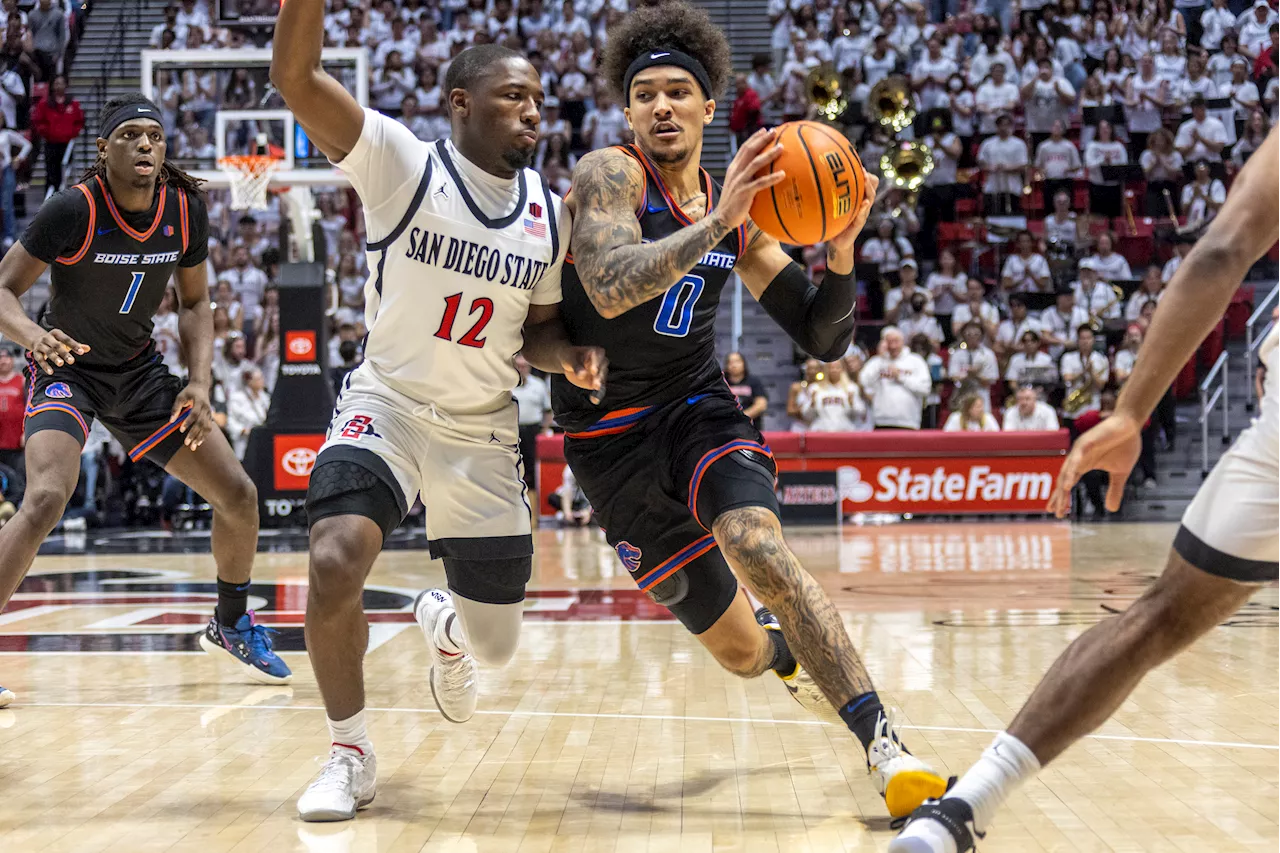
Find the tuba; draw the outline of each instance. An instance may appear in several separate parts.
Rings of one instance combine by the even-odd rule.
[[[829,62],[811,70],[806,78],[806,89],[809,101],[816,109],[820,116],[829,121],[835,121],[847,110],[848,102],[844,95],[839,74]]]
[[[886,77],[873,86],[868,96],[867,103],[868,118],[892,130],[895,134],[910,126],[914,120],[916,113],[910,85],[906,76],[895,74]]]

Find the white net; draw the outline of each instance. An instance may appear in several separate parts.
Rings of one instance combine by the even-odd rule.
[[[269,156],[242,155],[221,158],[218,162],[219,168],[227,175],[230,182],[231,200],[231,207],[236,210],[262,210],[267,208],[267,192],[273,171],[279,166],[279,161]]]

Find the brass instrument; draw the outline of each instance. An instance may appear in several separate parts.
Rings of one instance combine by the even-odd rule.
[[[929,148],[920,142],[905,141],[896,143],[885,152],[880,161],[882,175],[891,185],[913,195],[918,192],[925,180],[935,167],[934,159]]]
[[[916,113],[910,85],[906,77],[902,75],[889,75],[873,86],[868,96],[867,103],[868,118],[898,133],[910,126],[915,117]]]
[[[809,72],[806,78],[806,89],[810,103],[815,106],[819,115],[829,121],[835,121],[847,110],[848,102],[844,95],[839,75],[831,64],[823,64]]]
[[[1168,211],[1170,223],[1176,227],[1178,224],[1178,219],[1171,195],[1167,188],[1162,190],[1162,194]]]
[[[1062,405],[1063,413],[1073,419],[1077,416],[1092,399],[1094,391],[1094,375],[1091,362],[1092,352],[1080,354],[1082,369],[1081,377],[1072,386],[1065,396]]]
[[[1102,332],[1103,326],[1103,315],[1107,314],[1113,307],[1123,301],[1124,297],[1124,291],[1117,285],[1111,285],[1111,289],[1113,294],[1112,298],[1107,304],[1097,311],[1090,311],[1088,323],[1097,335]]]

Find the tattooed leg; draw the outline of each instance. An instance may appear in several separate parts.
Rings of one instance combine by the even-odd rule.
[[[852,698],[871,693],[875,688],[846,631],[839,614],[821,586],[809,575],[786,544],[779,521],[773,513],[761,507],[744,507],[723,512],[713,523],[713,534],[722,552],[743,582],[777,618],[796,658],[814,680],[835,708],[843,708]]]

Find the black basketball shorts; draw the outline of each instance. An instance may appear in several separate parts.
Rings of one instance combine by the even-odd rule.
[[[179,430],[188,415],[186,410],[170,424],[173,405],[184,383],[168,371],[159,354],[150,352],[117,368],[86,367],[79,364],[55,366],[53,374],[47,374],[28,356],[28,398],[25,415],[25,434],[27,439],[44,430],[57,430],[71,435],[83,446],[94,419],[98,418],[128,452],[129,458],[135,462],[145,457],[162,468],[182,445],[183,437]]]
[[[717,516],[731,509],[757,505],[777,513],[774,460],[762,436],[738,406],[735,398],[724,388],[659,406],[609,413],[585,431],[566,435],[565,457],[593,508],[609,542],[642,591],[667,608],[694,634],[704,633],[727,611],[739,587],[710,530]]]

